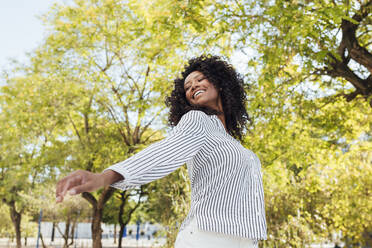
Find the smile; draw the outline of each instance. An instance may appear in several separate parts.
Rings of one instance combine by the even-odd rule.
[[[196,96],[197,96],[205,92],[205,90],[198,90],[198,91],[194,93],[193,97],[195,100]]]

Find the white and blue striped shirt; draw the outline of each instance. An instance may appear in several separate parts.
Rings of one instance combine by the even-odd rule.
[[[115,164],[107,168],[121,174],[125,179],[110,186],[124,190],[148,183],[167,175],[186,163],[191,184],[191,208],[180,228],[181,232],[193,217],[197,218],[198,227],[202,230],[211,231],[258,240],[267,238],[264,198],[260,160],[253,152],[243,147],[238,141],[228,134],[219,118],[215,115],[208,115],[198,110],[191,110],[182,116],[179,122],[172,130],[166,138],[149,146],[126,160]]]

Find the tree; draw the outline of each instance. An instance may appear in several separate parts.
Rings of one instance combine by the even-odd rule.
[[[22,215],[28,212],[27,202],[22,198],[22,193],[28,193],[33,190],[38,182],[43,180],[47,177],[53,175],[53,170],[47,170],[51,164],[57,164],[63,161],[63,153],[62,149],[58,155],[54,151],[50,149],[50,144],[55,140],[57,127],[62,122],[58,117],[54,117],[53,111],[45,101],[46,97],[39,97],[38,90],[40,90],[41,82],[36,83],[37,75],[30,76],[26,74],[22,76],[16,76],[12,78],[6,77],[6,85],[0,88],[0,145],[0,195],[2,202],[6,204],[9,208],[9,212],[15,231],[17,243],[17,247],[21,247],[21,225]]]
[[[287,74],[287,84],[303,84],[306,88],[311,89],[313,84],[322,89],[326,89],[334,97],[343,96],[348,101],[358,98],[363,98],[372,105],[371,97],[372,93],[372,60],[370,36],[372,30],[370,28],[372,1],[368,0],[354,1],[286,1],[279,0],[273,1],[259,1],[242,0],[238,1],[223,1],[216,4],[212,7],[215,14],[215,19],[230,25],[230,31],[237,34],[238,38],[234,46],[249,56],[249,67],[256,66],[259,73],[270,79],[276,78],[278,74],[283,73]],[[301,72],[301,80],[297,81],[288,68],[292,67]],[[255,55],[247,54],[248,48],[254,49]]]
[[[111,198],[109,203],[110,205],[106,207],[103,216],[103,222],[117,224],[119,224],[118,248],[122,248],[122,238],[124,233],[124,229],[128,224],[131,220],[134,213],[141,205],[145,201],[144,199],[148,194],[148,185],[142,185],[139,189],[121,191],[119,192],[115,192],[115,196]],[[116,230],[115,232],[115,238],[116,236]]]
[[[288,112],[278,114],[272,113],[272,119],[258,121],[251,133],[246,139],[245,146],[259,154],[263,167],[263,178],[265,193],[265,204],[269,238],[262,245],[281,247],[299,247],[316,242],[320,243],[331,240],[333,234],[342,231],[342,240],[348,243],[368,244],[370,229],[369,220],[366,216],[370,210],[368,206],[369,199],[368,194],[370,186],[366,179],[371,173],[370,147],[371,141],[367,134],[371,132],[370,120],[372,113],[365,102],[356,101],[348,103],[340,99],[336,102],[325,105],[321,100],[312,99],[304,103],[301,109],[296,109],[293,104]]]
[[[13,241],[15,236],[15,232],[13,224],[11,218],[10,219],[9,208],[4,204],[0,204],[0,216],[1,220],[0,227],[0,235],[3,237],[7,237]],[[24,245],[27,246],[27,238],[36,236],[37,232],[37,224],[33,221],[32,220],[32,216],[28,215],[23,215],[22,218],[21,229],[24,234]]]

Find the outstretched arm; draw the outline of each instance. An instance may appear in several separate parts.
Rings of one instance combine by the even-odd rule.
[[[58,182],[56,192],[57,202],[61,202],[68,190],[73,195],[78,193],[95,191],[101,187],[109,185],[124,190],[136,187],[166,176],[193,158],[203,148],[206,138],[207,115],[201,111],[192,110],[182,116],[181,120],[173,129],[166,138],[149,146],[131,157],[123,161],[110,166],[101,173],[94,173],[80,170],[72,173]]]

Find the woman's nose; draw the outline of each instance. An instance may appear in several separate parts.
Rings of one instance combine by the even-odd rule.
[[[196,87],[197,85],[194,81],[191,86],[191,90],[194,90]]]

